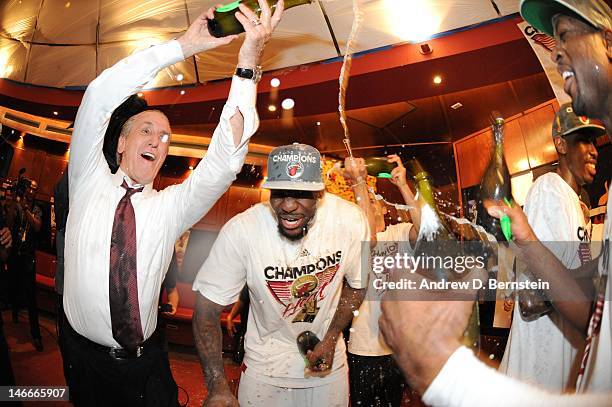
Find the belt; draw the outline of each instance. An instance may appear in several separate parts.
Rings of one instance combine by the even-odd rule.
[[[108,347],[97,343],[79,334],[70,325],[66,318],[64,321],[64,328],[67,333],[77,341],[83,345],[93,350],[103,353],[108,354],[112,359],[117,360],[135,359],[140,357],[147,353],[152,347],[160,343],[160,337],[157,330],[146,340],[140,345],[133,350],[129,350],[121,347]]]

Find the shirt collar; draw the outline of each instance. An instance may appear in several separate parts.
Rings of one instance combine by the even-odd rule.
[[[112,174],[112,185],[120,187],[124,179],[128,185],[132,188],[138,188],[143,187],[143,185],[136,183],[128,176],[123,172],[121,168],[119,168],[115,174]],[[153,190],[152,183],[144,185],[142,193],[149,195]]]

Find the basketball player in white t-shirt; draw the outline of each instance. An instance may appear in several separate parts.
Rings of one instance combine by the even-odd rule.
[[[219,321],[221,309],[237,300],[243,285],[247,284],[251,300],[245,344],[245,355],[238,397],[240,405],[269,407],[284,406],[348,406],[348,371],[342,330],[349,324],[365,295],[365,280],[362,276],[362,268],[367,271],[369,256],[369,227],[364,214],[357,206],[334,195],[322,192],[320,153],[313,147],[298,143],[273,149],[268,158],[268,178],[261,187],[271,189],[270,201],[258,204],[231,219],[222,229],[206,261],[199,272],[193,287],[199,292],[194,320],[194,335],[197,349],[203,366],[209,393],[207,403],[236,406],[236,400],[229,390],[223,367]],[[299,334],[310,330],[322,341],[306,355],[301,355],[296,342]],[[362,260],[362,244],[365,249]]]

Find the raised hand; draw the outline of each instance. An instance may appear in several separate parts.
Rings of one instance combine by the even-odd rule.
[[[512,227],[511,230],[516,244],[519,245],[532,241],[537,241],[537,238],[529,224],[526,216],[522,209],[517,205],[509,206],[500,201],[485,200],[484,205],[489,215],[498,219],[505,215],[506,215],[510,218]]]
[[[273,15],[266,0],[258,0],[261,9],[261,13],[259,17],[249,8],[241,3],[239,7],[240,11],[236,12],[235,16],[245,29],[246,35],[244,42],[240,50],[239,55],[238,66],[247,68],[259,66],[262,53],[273,32],[280,21],[284,8],[284,0],[279,0]]]
[[[402,187],[407,185],[406,176],[406,169],[398,155],[394,154],[387,156],[388,162],[397,164],[397,167],[394,168],[391,173],[392,178],[390,179],[392,183],[398,187]]]
[[[347,157],[345,160],[344,167],[343,176],[350,181],[354,185],[360,182],[365,182],[367,175],[367,170],[366,172],[365,162],[363,158],[359,158]]]
[[[237,35],[233,35],[217,38],[211,35],[208,30],[208,19],[214,19],[214,11],[219,5],[210,8],[199,16],[197,18],[189,27],[185,33],[177,39],[180,44],[185,58],[188,58],[196,54],[228,44],[238,37]]]

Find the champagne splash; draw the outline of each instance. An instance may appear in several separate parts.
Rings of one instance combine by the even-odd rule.
[[[424,204],[421,208],[421,213],[420,226],[418,240],[433,241],[437,234],[440,227],[440,223],[433,208],[431,208],[428,204]]]
[[[343,141],[348,154],[352,159],[353,157],[350,140],[350,136],[346,120],[345,104],[346,92],[348,86],[349,74],[352,63],[353,46],[363,18],[363,14],[359,7],[359,0],[353,0],[353,21],[351,31],[347,43],[344,58],[339,77],[339,108],[340,122],[344,131],[344,137]]]

